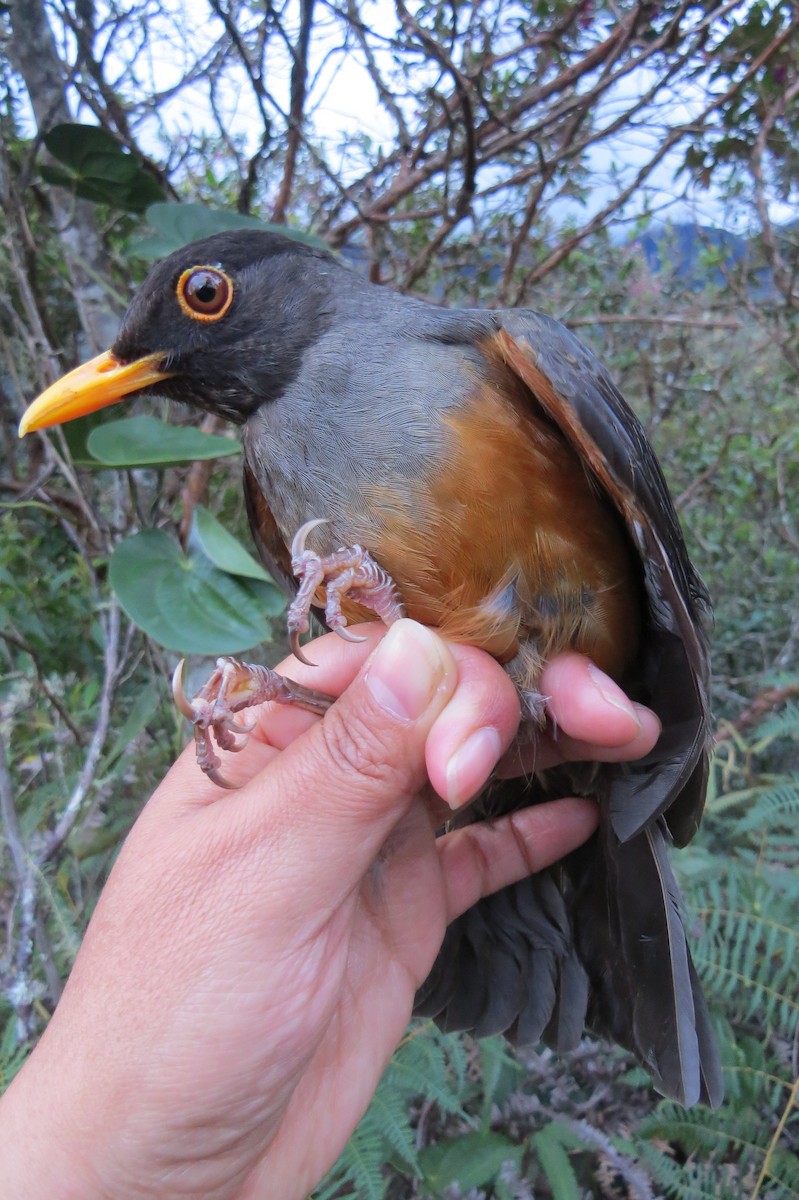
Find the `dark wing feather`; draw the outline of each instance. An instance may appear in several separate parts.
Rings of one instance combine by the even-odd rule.
[[[704,999],[692,964],[681,917],[679,892],[668,860],[666,841],[659,821],[623,844],[606,821],[598,834],[600,852],[594,854],[579,884],[575,898],[574,919],[579,952],[592,984],[587,1024],[595,1031],[632,1050],[652,1074],[657,1090],[687,1106],[702,1101],[717,1107],[723,1092],[720,1062]]]
[[[685,844],[696,832],[704,803],[710,730],[708,695],[709,663],[704,625],[710,614],[709,597],[688,556],[678,521],[662,471],[641,426],[599,361],[560,324],[538,314],[523,312],[498,313],[501,327],[495,341],[503,357],[578,453],[587,471],[618,508],[640,557],[648,605],[640,664],[641,700],[658,712],[664,733],[652,754],[615,777],[608,802],[614,829],[622,841],[633,836],[662,813],[676,843]]]
[[[281,535],[275,520],[254,474],[245,460],[243,472],[243,484],[246,510],[253,538],[260,557],[276,584],[291,597],[296,593],[298,584],[291,568],[291,556]]]
[[[575,958],[570,918],[560,891],[547,873],[541,873],[484,899],[449,926],[435,965],[416,997],[415,1014],[434,1017],[442,1030],[470,1029],[479,1037],[508,1031],[515,1042],[527,1045],[538,1043],[552,1023],[565,961]],[[577,1033],[566,1042],[562,1036],[558,1044],[560,1049],[574,1048],[584,1028],[588,987],[585,973],[577,962],[575,972],[570,961],[566,979],[575,983],[567,998],[572,1017],[569,1027]]]
[[[685,1104],[720,1104],[723,1089],[718,1052],[682,925],[679,893],[667,858],[666,839],[684,843],[695,833],[704,804],[709,740],[708,653],[703,623],[709,615],[709,597],[689,560],[668,488],[643,430],[597,359],[559,324],[532,312],[502,312],[494,317],[498,331],[488,340],[575,449],[586,470],[619,511],[640,560],[647,607],[635,675],[639,698],[657,711],[664,728],[655,750],[642,762],[598,766],[590,788],[600,797],[602,821],[598,835],[551,870],[485,899],[453,923],[428,981],[419,992],[417,1012],[433,1015],[442,1027],[486,1033],[503,1030],[521,1044],[542,1040],[560,1050],[576,1045],[584,1025],[630,1049],[651,1072],[659,1091]],[[545,797],[586,790],[580,770],[567,765],[535,781],[497,781],[476,808],[481,817],[500,814]]]

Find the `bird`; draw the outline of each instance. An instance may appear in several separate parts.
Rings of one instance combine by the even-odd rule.
[[[295,651],[310,608],[345,635],[352,620],[407,615],[494,655],[515,683],[528,726],[541,727],[546,701],[539,690],[542,668],[554,654],[569,648],[587,656],[659,717],[663,730],[653,751],[637,762],[563,766],[523,779],[492,779],[468,810],[468,820],[488,820],[550,796],[591,792],[598,801],[601,824],[591,840],[549,869],[484,899],[449,925],[436,963],[417,994],[415,1013],[479,1037],[503,1033],[517,1044],[573,1049],[587,1029],[624,1047],[650,1072],[656,1090],[684,1105],[722,1103],[720,1054],[688,944],[668,847],[686,845],[698,830],[705,799],[710,748],[708,593],[691,561],[662,470],[638,419],[597,357],[558,321],[530,309],[452,309],[367,281],[330,250],[274,232],[233,229],[191,243],[155,265],[131,301],[112,349],[71,372],[35,400],[22,418],[21,435],[139,394],[157,393],[242,426],[244,495],[255,544],[275,580],[296,596],[288,615]],[[224,750],[241,728],[233,718],[268,668],[254,668],[223,721],[200,721],[198,760],[213,775],[216,768],[209,725]],[[286,697],[322,713],[328,699],[285,679]],[[221,660],[214,686],[223,690],[238,666]],[[202,692],[210,711],[217,691]]]

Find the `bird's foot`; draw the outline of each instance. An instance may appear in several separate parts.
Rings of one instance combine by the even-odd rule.
[[[244,709],[268,701],[295,705],[321,716],[333,702],[333,698],[280,675],[268,667],[243,663],[232,657],[221,657],[206,683],[191,701],[186,697],[182,682],[183,660],[176,666],[172,683],[173,696],[177,707],[193,725],[197,760],[202,771],[218,786],[232,789],[239,785],[230,784],[219,772],[221,761],[214,748],[238,753],[243,748],[255,724],[242,724],[235,720],[235,715]],[[237,735],[243,735],[244,740],[238,742]]]
[[[326,625],[347,640],[358,641],[363,640],[346,631],[347,620],[341,610],[342,600],[347,596],[374,613],[388,625],[406,614],[393,580],[360,545],[343,547],[323,557],[305,547],[309,532],[326,521],[317,519],[307,522],[297,531],[291,546],[292,570],[300,582],[298,591],[288,610],[287,621],[291,650],[300,661],[308,663],[300,648],[299,637],[309,629],[309,613],[322,587],[325,591],[324,605]]]

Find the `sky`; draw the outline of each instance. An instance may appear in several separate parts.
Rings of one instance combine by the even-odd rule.
[[[392,144],[394,124],[380,102],[359,53],[336,54],[340,39],[339,28],[321,6],[317,6],[320,22],[314,30],[311,58],[313,125],[332,167],[355,179],[358,173],[358,158],[343,159],[339,149],[344,134],[367,134],[377,143]],[[660,102],[658,113],[635,129],[627,129],[590,150],[591,191],[586,203],[563,202],[558,209],[560,219],[584,221],[600,210],[632,178],[662,140],[664,127],[692,119],[700,112],[705,101],[700,81],[691,87],[681,82],[678,91]],[[159,0],[152,19],[161,25],[158,10],[169,14],[161,30],[151,26],[149,43],[138,54],[137,68],[145,77],[142,81],[164,90],[178,82],[187,64],[212,46],[222,27],[217,20],[209,20],[206,0]],[[678,174],[685,148],[676,147],[654,171],[645,190],[624,211],[628,221],[638,216],[646,195],[650,210],[661,220],[695,221],[744,231],[752,215],[743,205],[734,208],[713,189],[703,189]],[[160,133],[172,138],[183,131],[214,127],[208,99],[202,86],[186,88],[163,106],[163,131],[152,125],[143,134],[155,158],[161,157]],[[253,152],[262,128],[251,89],[246,86],[228,88],[219,100],[228,129]],[[617,110],[649,85],[653,74],[645,67],[621,80],[602,102],[596,115],[601,122],[610,121]],[[394,0],[373,0],[364,10],[375,33],[389,35],[395,27]],[[289,56],[273,57],[268,86],[284,109],[288,107]],[[793,206],[774,204],[771,215],[778,223],[796,218]],[[131,45],[118,45],[119,59],[130,57]],[[137,30],[131,29],[129,39],[132,44]]]

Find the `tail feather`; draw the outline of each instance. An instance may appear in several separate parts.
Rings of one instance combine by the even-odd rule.
[[[574,954],[571,926],[562,895],[550,876],[543,872],[484,899],[450,925],[434,968],[417,995],[415,1011],[419,1016],[432,1016],[444,1030],[467,1029],[482,1037],[516,1028],[514,1040],[526,1044],[537,1042],[551,1021],[557,997],[561,963]],[[582,1029],[586,1009],[577,1015]]]
[[[700,1101],[715,1110],[721,1105],[724,1093],[722,1066],[717,1041],[712,1027],[705,997],[693,963],[689,957],[689,967],[692,985],[700,1060]]]
[[[655,1087],[663,1094],[689,1107],[701,1099],[713,1104],[721,1095],[721,1073],[706,1007],[691,960],[680,912],[679,891],[668,859],[666,843],[660,824],[655,824],[627,842],[619,842],[608,820],[599,834],[602,852],[594,857],[590,877],[583,881],[575,915],[580,955],[591,977],[592,994],[587,1023],[594,1031],[612,1038],[633,1052],[652,1075]]]
[[[589,978],[573,946],[571,952],[560,960],[556,1002],[549,1022],[542,1035],[542,1040],[549,1046],[559,1052],[571,1051],[577,1047],[583,1035],[589,998]]]
[[[715,1108],[722,1099],[721,1066],[705,1002],[690,955],[680,913],[680,895],[668,858],[666,827],[659,821],[626,842],[619,842],[606,808],[598,835],[551,871],[534,876],[481,901],[450,926],[434,969],[417,996],[417,1014],[431,1016],[446,1030],[466,1029],[481,1037],[504,1031],[516,1044],[529,1045],[542,1040],[561,1052],[577,1045],[585,1027],[628,1048],[651,1073],[657,1090],[687,1107],[701,1100]]]

